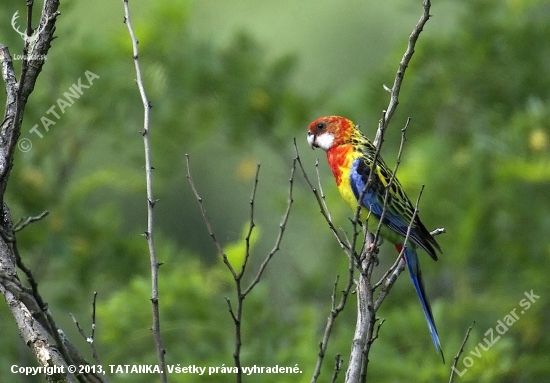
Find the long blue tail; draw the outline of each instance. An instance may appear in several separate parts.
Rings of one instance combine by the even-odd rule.
[[[409,243],[405,249],[404,255],[411,279],[415,288],[423,309],[435,348],[442,358],[444,364],[445,360],[441,347],[439,338],[428,299],[424,286],[421,271],[420,264],[416,252],[416,246]]]

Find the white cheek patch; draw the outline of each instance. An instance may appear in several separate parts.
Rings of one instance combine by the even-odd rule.
[[[334,135],[330,133],[322,133],[322,134],[316,136],[315,144],[322,149],[326,151],[330,149],[332,147],[334,140]]]

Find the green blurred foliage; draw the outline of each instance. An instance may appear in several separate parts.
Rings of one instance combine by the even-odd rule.
[[[386,5],[385,24],[371,14],[367,24],[361,11],[337,10],[328,2],[307,2],[302,29],[292,35],[284,25],[285,15],[295,23],[305,6],[283,14],[236,0],[233,6],[182,1],[131,2],[147,93],[152,103],[152,132],[158,237],[161,322],[169,365],[232,366],[233,327],[224,296],[235,302],[232,278],[215,251],[185,177],[184,153],[190,153],[191,170],[217,236],[235,265],[243,261],[250,195],[258,161],[261,165],[249,279],[272,247],[287,197],[287,181],[294,151],[293,136],[312,178],[315,155],[320,157],[323,184],[335,221],[347,230],[351,214],[338,197],[321,152],[306,151],[304,134],[308,121],[322,114],[341,113],[363,125],[370,136],[388,99],[381,85],[391,83],[408,34],[420,12],[420,5]],[[550,342],[545,330],[550,322],[546,263],[550,258],[550,208],[547,202],[550,191],[550,88],[549,1],[538,0],[501,2],[470,0],[461,4],[434,4],[433,15],[421,37],[403,85],[398,111],[386,136],[384,155],[389,164],[397,151],[401,127],[408,116],[412,117],[398,176],[411,197],[426,184],[420,207],[427,227],[444,226],[448,232],[439,238],[445,253],[436,264],[423,257],[424,273],[448,364],[442,365],[432,346],[423,315],[407,276],[400,278],[378,314],[386,320],[372,349],[369,376],[372,381],[447,382],[451,364],[468,326],[476,322],[457,368],[465,373],[455,381],[480,382],[545,382],[550,374],[547,358]],[[49,210],[51,215],[17,234],[22,259],[35,271],[41,290],[60,326],[91,361],[90,352],[67,314],[72,311],[84,327],[89,329],[92,291],[98,291],[97,344],[103,365],[156,363],[151,326],[149,259],[143,237],[146,208],[141,135],[142,107],[137,90],[128,34],[122,21],[122,4],[108,4],[91,12],[92,5],[70,1],[63,3],[55,40],[26,112],[21,137],[32,140],[32,150],[16,153],[7,199],[15,219]],[[242,357],[244,366],[299,366],[303,375],[252,375],[246,382],[309,382],[330,305],[330,296],[336,275],[346,276],[347,261],[327,228],[306,185],[297,172],[293,208],[281,248],[253,293],[245,300]],[[2,322],[0,380],[21,381],[7,372],[12,364],[35,365],[5,306],[0,306]],[[356,301],[351,297],[333,332],[321,378],[325,382],[332,373],[334,355],[342,354],[345,370],[354,327]],[[86,70],[100,77],[57,118],[47,112],[78,80],[87,85]],[[489,330],[515,308],[519,317],[491,348],[475,357]],[[219,20],[228,19],[239,18],[246,9],[263,29],[241,28],[228,34]],[[233,377],[183,375],[170,375],[170,381],[195,382],[234,381]],[[0,19],[8,26],[14,11],[25,12],[18,0],[7,0],[0,8]],[[17,54],[23,41],[8,27],[0,31],[0,40]],[[383,245],[377,276],[394,261],[395,253]],[[112,375],[112,381],[150,382],[156,378],[145,375]],[[521,314],[520,302],[530,290],[541,297]],[[55,122],[46,132],[40,120],[44,115]],[[273,15],[283,26],[265,24]],[[43,138],[29,131],[36,123]],[[298,46],[302,38],[303,52],[285,48]],[[473,359],[471,367],[464,366],[465,356]],[[348,22],[330,23],[337,15]],[[271,42],[256,38],[271,33]]]

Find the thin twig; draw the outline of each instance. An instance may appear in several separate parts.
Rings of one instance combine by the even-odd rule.
[[[123,0],[124,12],[124,21],[127,26],[131,39],[136,76],[136,80],[143,105],[144,111],[142,136],[144,145],[146,186],[147,192],[147,230],[144,235],[147,241],[150,259],[151,275],[151,290],[152,294],[151,298],[153,317],[152,331],[155,344],[160,371],[161,382],[166,383],[167,379],[165,360],[165,355],[166,351],[163,345],[160,328],[159,298],[158,285],[158,271],[160,264],[157,259],[154,241],[154,207],[157,201],[154,199],[152,170],[153,170],[151,149],[149,120],[151,104],[146,95],[138,54],[138,41],[135,35],[131,22],[128,0]]]
[[[97,293],[95,290],[93,294],[92,311],[92,322],[90,340],[94,360],[101,366],[101,362],[95,346],[95,341],[96,319],[96,309]]]
[[[375,141],[375,145],[383,140],[383,132],[387,127],[398,105],[399,94],[404,76],[415,50],[416,43],[419,37],[419,36],[430,17],[430,11],[431,5],[430,0],[424,0],[423,5],[423,12],[419,20],[411,32],[406,50],[399,64],[393,85],[390,91],[390,101],[388,107],[384,112],[383,116],[380,122]]]
[[[393,273],[400,264],[403,263],[402,265],[404,268],[404,262],[402,258],[398,256],[393,264],[384,274],[377,283],[373,285],[373,290],[375,290],[381,285],[382,285],[388,276]]]
[[[91,333],[89,337],[86,334],[84,330],[79,323],[74,315],[71,312],[70,315],[78,330],[80,334],[86,341],[89,344],[92,351],[92,356],[98,367],[102,365],[100,360],[98,354],[95,344],[96,313],[96,306],[97,292],[94,292],[93,296],[92,309],[92,318]],[[102,378],[105,383],[109,382],[108,378],[105,376]]]
[[[242,308],[243,298],[241,282],[242,282],[242,274],[236,272],[233,266],[230,262],[222,246],[216,237],[206,211],[203,201],[198,192],[191,174],[190,165],[190,159],[188,154],[185,154],[187,171],[186,177],[197,201],[209,234],[221,257],[224,263],[230,272],[234,280],[237,300],[237,307],[236,311],[232,308],[231,300],[227,297],[225,297],[229,312],[232,318],[234,324],[235,342],[235,346],[233,354],[234,362],[237,369],[236,379],[237,383],[242,382],[242,372],[240,358],[240,352],[242,345],[241,322],[242,324]],[[253,190],[252,198],[256,197]],[[252,208],[251,215],[255,211]],[[251,206],[255,205],[252,201]]]
[[[347,299],[354,284],[354,261],[352,257],[349,257],[348,277],[346,285],[341,292],[342,294],[337,305],[336,304],[336,294],[339,278],[337,277],[335,281],[331,297],[331,309],[325,328],[322,340],[319,345],[319,352],[315,368],[312,376],[311,383],[315,383],[320,375],[322,366],[328,345],[329,339],[337,317],[344,310],[347,300]],[[335,375],[332,379],[336,379]]]
[[[393,264],[373,287],[373,289],[376,289],[385,282],[386,278],[391,274],[395,272],[397,274],[396,277],[402,272],[405,266],[404,261],[401,257],[398,256]],[[430,232],[430,234],[434,237],[441,234],[445,233],[447,231],[443,228],[437,228]],[[397,267],[400,266],[400,271],[396,272]],[[391,282],[392,283],[396,281]]]
[[[321,199],[322,200],[324,209],[326,212],[329,220],[332,221],[332,219],[330,211],[328,207],[322,185],[319,169],[319,160],[317,157],[315,163],[315,167],[318,183],[318,187]]]
[[[438,228],[434,229],[431,233],[430,231],[430,234],[435,237],[436,236],[441,234],[446,233],[446,229],[444,228]]]
[[[296,156],[296,160],[309,187],[312,191],[315,197],[319,207],[321,213],[325,219],[330,229],[336,238],[340,246],[343,250],[347,252],[350,248],[349,244],[341,237],[336,227],[332,221],[330,213],[321,196],[317,188],[313,184],[310,180],[304,167],[302,163],[296,143],[296,139],[294,139],[294,145]]]
[[[456,369],[460,356],[464,350],[464,347],[469,337],[470,333],[472,329],[475,324],[475,320],[468,328],[459,350],[457,354],[454,358],[454,361],[452,366],[451,367],[451,372],[449,380],[449,383],[452,383],[454,379],[454,376]]]
[[[381,326],[385,323],[385,319],[384,318],[380,319],[378,318],[375,320],[379,323],[378,324],[372,338],[371,337],[370,343],[372,343],[378,338]]]
[[[245,255],[244,260],[242,264],[240,272],[237,274],[240,279],[244,274],[249,258],[250,254],[250,240],[254,227],[255,229],[254,215],[255,199],[257,187],[259,180],[260,165],[258,162],[257,166],[250,200],[250,213],[249,228],[247,234],[245,238]]]
[[[333,375],[331,381],[331,383],[335,383],[338,377],[338,375],[341,370],[342,365],[343,361],[341,357],[341,354],[337,354],[335,357],[335,365]]]
[[[230,299],[228,297],[224,297],[228,306],[228,310],[232,318],[235,322],[238,322],[238,320],[234,310],[233,309]]]
[[[207,227],[208,232],[216,247],[218,252],[222,258],[224,263],[230,271],[234,279],[239,279],[238,275],[233,267],[229,261],[225,252],[216,237],[209,219],[202,199],[198,193],[193,179],[191,174],[190,167],[190,162],[189,155],[185,153],[187,171],[186,178],[187,178],[196,199],[199,205],[203,219]]]
[[[46,217],[49,213],[50,212],[46,210],[39,215],[37,216],[30,216],[25,219],[21,218],[18,222],[14,224],[13,232],[15,233],[22,230],[23,229],[30,224],[41,220]]]

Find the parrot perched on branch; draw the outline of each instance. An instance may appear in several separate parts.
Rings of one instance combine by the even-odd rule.
[[[376,148],[351,120],[337,116],[328,116],[317,119],[310,124],[307,135],[308,144],[313,148],[320,148],[326,151],[327,159],[342,197],[354,211],[361,205],[360,220],[368,220],[368,227],[371,232],[376,232],[383,211],[386,189],[392,176],[392,172],[379,155],[373,167]],[[421,248],[429,254],[432,259],[437,260],[436,248],[441,253],[440,246],[421,221],[417,214],[413,220],[414,208],[395,176],[389,188],[389,198],[380,231],[382,237],[393,244],[400,254],[404,246],[404,258],[414,286],[419,297],[436,350],[444,358],[430,306],[423,282],[419,260],[417,256],[417,248]],[[372,169],[374,169],[374,174],[368,188],[364,190]],[[408,242],[404,244],[409,225],[411,226]]]

